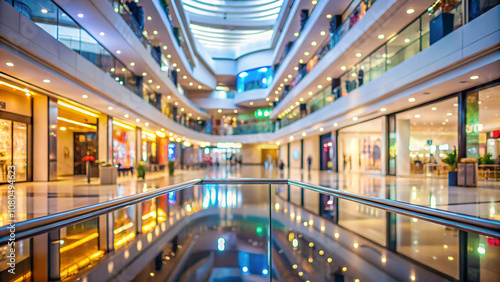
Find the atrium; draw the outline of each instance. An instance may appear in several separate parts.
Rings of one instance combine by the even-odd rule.
[[[500,281],[500,47],[500,0],[8,0],[0,0],[0,281],[484,281]]]

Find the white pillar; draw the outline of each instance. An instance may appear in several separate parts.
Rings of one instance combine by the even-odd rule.
[[[410,175],[410,152],[409,148],[410,142],[410,120],[406,119],[400,119],[396,121],[396,142],[397,146],[396,167],[396,176],[406,176]]]
[[[112,146],[112,138],[111,140],[109,139],[108,116],[103,114],[101,114],[98,119],[98,133],[97,131],[98,139],[98,155],[97,157],[99,162],[110,162],[109,155],[110,146]]]
[[[381,156],[381,174],[383,175],[387,175],[388,173],[388,152],[387,150],[389,141],[387,137],[388,137],[388,116],[384,116],[381,120],[382,124],[381,139],[381,146],[380,150]]]

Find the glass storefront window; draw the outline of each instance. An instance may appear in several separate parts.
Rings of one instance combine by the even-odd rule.
[[[467,93],[466,104],[466,124],[465,128],[467,148],[466,154],[468,158],[473,158],[477,160],[479,164],[479,177],[491,180],[500,180],[500,85],[485,89],[477,90]]]
[[[118,167],[127,168],[134,167],[136,158],[136,145],[135,130],[131,130],[127,128],[124,128],[115,124],[113,132],[113,156],[114,164],[120,166]]]
[[[374,120],[366,122],[342,129],[339,132],[338,143],[338,154],[339,172],[366,172],[381,173],[381,159],[383,151],[382,140],[382,117]]]
[[[26,181],[27,179],[27,124],[25,123],[13,121],[5,119],[0,119],[0,182],[8,182],[8,167],[14,164],[15,168],[16,181]]]
[[[446,177],[449,170],[449,166],[441,161],[446,155],[454,150],[458,145],[458,99],[455,97],[442,101],[438,102],[401,113],[396,115],[396,148],[397,154],[396,161],[397,165],[396,167],[397,175],[405,175],[416,174],[437,177]]]
[[[237,89],[238,93],[255,89],[264,89],[268,87],[272,81],[273,77],[273,71],[272,67],[260,67],[262,68],[251,69],[253,70],[244,71],[238,74],[237,81]]]

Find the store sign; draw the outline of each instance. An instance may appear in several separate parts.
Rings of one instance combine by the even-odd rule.
[[[217,143],[217,148],[227,149],[232,148],[238,149],[242,148],[242,144],[241,143],[227,142],[221,142]]]
[[[476,134],[482,131],[483,129],[483,125],[481,124],[475,123],[477,124],[467,124],[466,127],[466,133],[469,134]]]
[[[6,103],[2,101],[0,101],[0,108],[1,110],[5,110],[6,108]]]
[[[493,131],[492,134],[492,138],[500,138],[500,130],[495,130],[497,131]]]
[[[176,144],[174,143],[169,143],[168,146],[168,157],[169,161],[175,161],[175,152]]]
[[[259,109],[254,112],[255,117],[260,118],[265,118],[269,117],[272,111],[271,109]]]

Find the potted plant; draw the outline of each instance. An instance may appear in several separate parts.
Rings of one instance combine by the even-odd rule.
[[[448,34],[453,31],[454,27],[454,14],[450,12],[457,7],[460,1],[454,0],[441,0],[436,2],[428,9],[431,15],[435,15],[437,12],[441,12],[431,20],[429,24],[430,34],[429,36],[430,44],[431,45],[440,39]]]
[[[486,153],[483,157],[480,157],[478,161],[480,163],[478,164],[486,165],[491,164],[495,164],[495,160],[492,157],[494,156],[490,153]]]
[[[175,162],[173,161],[169,161],[168,163],[168,167],[169,175],[172,176],[173,176],[175,168]]]
[[[146,172],[146,166],[144,162],[140,162],[138,165],[137,170],[137,176],[138,178],[142,178],[144,181]]]
[[[101,185],[105,185],[116,184],[117,182],[117,168],[111,164],[109,163],[101,162],[99,168],[99,175],[100,183]]]
[[[442,159],[443,162],[449,165],[450,169],[448,173],[448,178],[449,186],[457,186],[457,174],[458,156],[457,151],[455,146],[454,149],[452,153],[447,154],[446,158]]]

